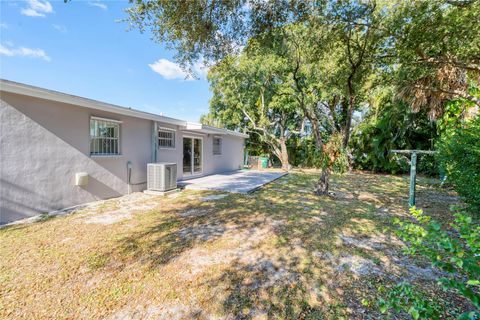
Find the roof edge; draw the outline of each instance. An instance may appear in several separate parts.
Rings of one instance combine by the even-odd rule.
[[[0,79],[0,91],[23,95],[79,106],[123,115],[181,126],[186,128],[192,126],[199,131],[204,130],[214,132],[220,134],[226,134],[244,138],[249,138],[247,134],[197,123],[189,122],[175,118],[167,117],[126,107],[121,106],[95,100],[48,89],[8,80],[4,79]]]
[[[202,127],[207,129],[216,131],[223,132],[227,134],[245,138],[247,138],[250,136],[247,134],[231,130],[228,129],[215,127],[206,125],[202,125]]]
[[[246,138],[250,137],[248,135],[243,133],[227,129],[210,126],[198,123],[191,122],[187,122],[186,130],[195,131],[197,131],[203,133],[211,134],[230,135],[245,138]]]
[[[144,119],[158,121],[170,124],[184,126],[186,125],[186,121],[182,120],[158,115],[134,109],[129,107],[125,107],[112,104],[78,96],[47,89],[25,84],[3,79],[0,79],[0,91],[24,95],[43,99],[65,103],[93,109]]]

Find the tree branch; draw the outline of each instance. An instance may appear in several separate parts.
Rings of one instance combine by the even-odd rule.
[[[419,85],[414,85],[411,87],[418,89],[427,91],[438,92],[449,94],[461,98],[463,98],[470,101],[474,103],[478,106],[480,106],[480,98],[475,97],[471,95],[466,92],[459,90],[449,90],[437,88],[428,87]]]

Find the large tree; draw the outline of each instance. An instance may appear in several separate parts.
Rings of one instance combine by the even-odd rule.
[[[208,78],[214,95],[211,101],[211,115],[230,126],[245,127],[250,132],[259,136],[262,141],[267,144],[274,155],[280,160],[283,169],[289,170],[289,159],[287,149],[287,140],[292,133],[296,131],[300,123],[296,114],[296,108],[295,101],[287,94],[283,94],[288,82],[285,76],[285,63],[279,56],[270,54],[257,54],[255,47],[255,43],[251,43],[248,53],[224,59],[210,70]]]
[[[207,118],[215,118],[229,125],[238,125],[236,118],[247,120],[246,124],[252,132],[261,133],[264,141],[268,143],[274,154],[286,165],[288,154],[286,146],[288,138],[307,121],[311,127],[310,133],[314,136],[317,161],[323,168],[321,178],[316,188],[317,194],[328,194],[328,184],[330,172],[342,149],[342,138],[347,122],[344,114],[348,107],[345,96],[347,90],[341,86],[342,81],[338,81],[336,86],[326,79],[338,79],[338,73],[343,72],[343,68],[347,68],[340,58],[346,51],[338,37],[331,37],[328,29],[321,31],[318,27],[313,35],[305,24],[293,24],[276,30],[269,35],[269,41],[262,39],[252,39],[241,55],[224,60],[211,70],[210,79],[214,95],[211,106],[211,112]],[[334,46],[337,50],[318,49],[315,44],[322,38],[322,43]],[[268,114],[269,121],[261,121],[262,117],[266,119]],[[240,112],[240,117],[233,116]]]
[[[282,56],[286,63],[286,76],[290,81],[289,90],[282,93],[291,95],[296,103],[299,113],[309,122],[314,139],[316,152],[321,159],[317,162],[321,164],[323,171],[316,188],[317,194],[328,194],[328,183],[330,172],[337,158],[347,146],[350,136],[353,113],[365,100],[364,93],[369,86],[374,56],[384,34],[379,27],[382,20],[375,5],[367,4],[354,15],[353,3],[347,3],[343,7],[331,9],[326,16],[306,22],[293,24],[279,28],[268,34],[270,41],[263,41],[264,50],[270,50],[274,54]]]

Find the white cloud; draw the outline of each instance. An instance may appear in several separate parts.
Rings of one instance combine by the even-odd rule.
[[[94,6],[99,8],[103,10],[107,10],[108,8],[106,4],[98,2],[99,1],[90,1],[87,3],[91,6]]]
[[[164,78],[168,80],[180,79],[187,80],[194,80],[195,78],[182,69],[179,65],[166,59],[161,58],[152,64],[149,64],[149,67],[155,72],[159,74]],[[205,77],[208,72],[208,68],[204,66],[202,62],[198,62],[193,65],[193,70],[197,76]]]
[[[168,80],[179,79],[185,79],[190,80],[191,78],[179,65],[164,58],[158,60],[152,64],[149,64],[149,67],[155,72],[159,74],[163,77]]]
[[[69,30],[65,27],[67,26],[62,25],[52,24],[52,27],[61,33],[67,33],[68,31]]]
[[[53,12],[53,8],[49,1],[35,0],[27,0],[28,7],[21,9],[21,14],[24,15],[32,17],[46,17],[44,16],[48,13],[52,13]]]
[[[0,28],[7,29],[8,28],[8,24],[3,22],[1,23],[0,24]]]
[[[4,46],[0,44],[0,55],[8,56],[13,57],[17,56],[22,57],[40,58],[46,61],[50,61],[51,59],[45,52],[44,50],[40,49],[35,49],[23,47],[11,48]]]

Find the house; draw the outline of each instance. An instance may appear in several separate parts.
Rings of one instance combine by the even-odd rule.
[[[179,180],[240,169],[243,164],[244,141],[248,136],[242,133],[198,124],[154,114],[6,80],[0,80],[0,223],[6,223],[31,216],[92,201],[114,197],[146,189],[147,163],[156,162],[176,162]],[[88,184],[82,187],[75,185],[75,175],[81,172],[88,173]]]

